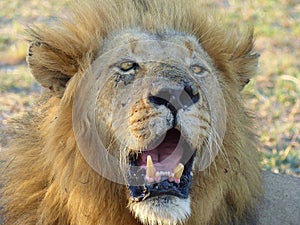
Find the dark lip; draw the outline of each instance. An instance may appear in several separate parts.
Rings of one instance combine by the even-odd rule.
[[[143,167],[137,166],[136,159],[136,155],[129,155],[129,159],[130,167],[128,174],[128,188],[130,193],[130,197],[132,201],[137,202],[143,201],[150,198],[154,197],[163,196],[173,196],[184,199],[187,199],[189,195],[189,192],[192,179],[192,169],[194,160],[195,152],[191,150],[190,146],[184,141],[182,148],[184,148],[184,153],[185,153],[182,157],[181,162],[184,166],[184,170],[182,175],[180,179],[180,183],[170,182],[167,177],[166,177],[159,182],[147,183],[145,180],[146,169]]]

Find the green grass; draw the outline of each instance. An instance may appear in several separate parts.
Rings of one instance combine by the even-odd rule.
[[[263,155],[262,165],[266,170],[270,170],[274,172],[300,175],[300,68],[300,63],[299,59],[300,55],[300,5],[298,1],[278,0],[271,1],[263,0],[257,0],[255,1],[245,1],[244,5],[241,1],[235,1],[237,6],[230,9],[232,13],[231,20],[237,23],[241,21],[253,23],[255,27],[256,43],[256,49],[261,53],[260,70],[258,74],[244,92],[247,100],[250,102],[249,108],[257,114],[258,134],[262,144],[261,151]]]
[[[245,0],[224,0],[226,6],[225,10],[231,23],[235,24],[253,24],[255,28],[256,48],[261,54],[259,73],[244,90],[247,106],[257,115],[257,130],[261,144],[260,150],[263,156],[262,165],[264,169],[279,173],[285,173],[300,176],[300,59],[300,2],[296,0]],[[43,1],[39,0],[26,1],[22,0],[0,0],[0,7],[0,116],[0,128],[5,125],[8,119],[30,107],[36,94],[35,82],[23,63],[25,59],[27,44],[23,39],[24,29],[28,24],[43,22],[58,12],[63,11],[67,3],[56,0]]]
[[[20,88],[25,89],[30,89],[35,82],[34,78],[30,75],[28,69],[23,65],[19,65],[21,66],[8,67],[6,71],[0,71],[2,72],[0,78],[0,90],[3,92],[10,92]]]

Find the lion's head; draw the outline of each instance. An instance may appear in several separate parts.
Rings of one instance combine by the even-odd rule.
[[[95,154],[91,154],[92,145],[85,140],[86,136],[91,137],[94,133],[98,133],[105,148],[119,164],[118,170],[123,171],[124,183],[128,185],[129,191],[129,208],[136,217],[146,224],[156,222],[160,224],[177,223],[185,221],[191,213],[190,202],[190,188],[194,171],[198,172],[206,169],[213,161],[219,150],[226,126],[226,112],[225,101],[217,79],[218,73],[214,67],[212,60],[193,36],[169,30],[156,34],[144,31],[126,30],[108,38],[101,50],[98,57],[93,63],[91,70],[79,87],[74,106],[77,112],[74,117],[74,124],[84,115],[88,115],[91,111],[96,110],[93,120],[97,125],[85,134],[83,139],[79,131],[77,142],[89,164],[101,173],[101,168],[95,168],[97,164],[101,167],[111,167],[110,163],[102,162],[98,164],[93,161]],[[99,152],[99,143],[93,148]],[[102,152],[96,158],[103,158]],[[81,95],[87,100],[84,104]],[[75,126],[75,133],[79,128]],[[77,105],[81,107],[78,111]],[[92,155],[93,159],[88,158]]]
[[[37,146],[33,149],[47,162],[42,165],[48,176],[39,179],[47,184],[31,204],[41,213],[42,219],[37,215],[30,222],[39,220],[46,224],[56,221],[66,224],[137,224],[139,220],[143,224],[224,224],[249,222],[249,215],[260,192],[260,180],[254,136],[251,131],[251,121],[242,104],[240,92],[256,71],[258,55],[253,52],[252,32],[238,33],[218,25],[218,20],[207,13],[203,6],[194,1],[187,3],[183,1],[129,1],[93,1],[76,5],[71,16],[51,28],[45,29],[36,28],[30,31],[31,41],[27,60],[34,76],[48,91],[44,108],[48,111],[38,123],[41,134],[37,135],[46,147]],[[16,176],[12,180],[11,185],[23,182]],[[57,214],[54,220],[51,210],[55,204]],[[106,206],[111,203],[111,208],[101,208],[100,202]],[[122,211],[122,216],[116,214],[112,209]]]

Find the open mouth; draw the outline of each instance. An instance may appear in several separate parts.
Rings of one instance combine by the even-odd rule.
[[[131,198],[134,201],[139,202],[155,196],[170,195],[182,198],[188,198],[189,191],[192,178],[192,168],[194,157],[194,152],[184,140],[182,140],[180,131],[173,128],[166,132],[165,138],[158,146],[153,149],[143,151],[137,155],[129,155],[130,169],[128,176],[130,185],[129,187]]]

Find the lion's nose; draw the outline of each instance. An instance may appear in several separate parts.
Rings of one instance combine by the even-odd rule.
[[[171,110],[172,114],[176,115],[178,110],[181,109],[185,109],[199,101],[199,93],[197,89],[194,85],[185,85],[184,87],[180,88],[163,88],[155,93],[156,94],[150,94],[149,97],[149,101],[154,104],[157,105],[164,105]]]

